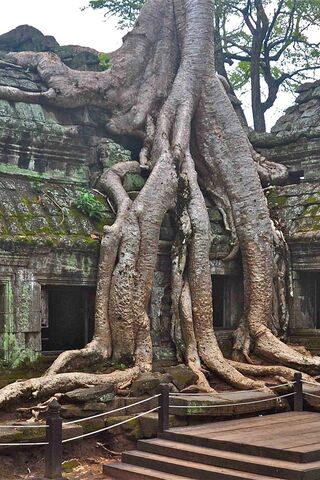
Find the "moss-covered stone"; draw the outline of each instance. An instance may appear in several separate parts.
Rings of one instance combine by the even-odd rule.
[[[162,374],[158,372],[147,372],[139,375],[139,377],[132,383],[131,390],[131,395],[134,397],[139,397],[145,395],[152,395],[158,393],[160,384],[163,383],[170,383],[172,379],[171,375],[166,373]]]
[[[139,419],[131,419],[130,420],[131,416],[120,416],[116,417],[107,417],[105,421],[105,426],[110,427],[119,423],[124,422],[128,420],[127,422],[110,430],[113,435],[125,435],[129,438],[133,440],[138,440],[143,438],[142,430]]]
[[[125,176],[124,183],[124,187],[126,191],[140,191],[143,187],[145,185],[145,181],[140,175],[136,174],[128,174],[126,175]]]
[[[97,202],[104,210],[101,217],[97,220],[91,218],[83,212],[78,210],[74,205],[79,191],[77,187],[72,184],[65,185],[53,182],[42,181],[34,182],[24,178],[16,179],[14,190],[11,185],[11,178],[0,175],[0,191],[2,195],[2,201],[0,207],[0,242],[8,248],[11,243],[22,244],[26,247],[45,246],[60,248],[80,245],[79,242],[88,247],[97,247],[101,237],[104,225],[113,225],[114,215],[109,206],[100,195],[97,195]]]
[[[77,459],[69,459],[71,460],[67,460],[62,463],[62,471],[68,473],[72,472],[75,469],[81,465],[80,461]]]
[[[267,197],[269,208],[279,208],[284,207],[287,201],[287,197],[284,195],[279,194],[277,190],[275,188],[271,188],[273,189],[270,189],[267,195]]]
[[[188,387],[197,383],[198,378],[196,374],[188,367],[182,364],[180,365],[173,366],[166,368],[166,372],[172,377],[172,382],[180,391]]]

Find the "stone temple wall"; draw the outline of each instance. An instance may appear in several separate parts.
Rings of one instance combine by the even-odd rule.
[[[95,287],[96,279],[99,245],[103,224],[112,224],[114,215],[102,197],[96,195],[103,212],[101,218],[94,219],[77,207],[77,203],[83,194],[88,191],[91,172],[99,170],[97,165],[99,137],[95,131],[99,129],[82,110],[70,112],[45,107],[37,104],[16,103],[0,100],[0,320],[0,353],[10,366],[15,365],[25,358],[33,357],[35,352],[41,351],[41,324],[43,317],[42,290],[48,286]],[[0,85],[8,85],[32,92],[42,91],[45,87],[36,75],[19,68],[0,61]]]
[[[83,324],[87,332],[81,341],[87,340],[92,328],[92,296],[96,283],[99,246],[103,225],[113,223],[114,215],[110,206],[99,194],[94,193],[103,211],[102,217],[95,219],[77,206],[82,195],[91,192],[102,169],[124,160],[137,157],[138,147],[130,143],[131,139],[121,138],[122,147],[104,136],[105,113],[96,109],[78,109],[69,111],[36,104],[14,103],[0,100],[0,356],[11,367],[49,347],[51,339],[44,341],[44,337],[50,335],[50,322],[60,327],[79,317],[74,332]],[[319,83],[303,87],[296,103],[277,124],[271,134],[260,135],[252,134],[251,139],[256,148],[269,158],[287,164],[291,173],[288,185],[266,189],[266,195],[272,215],[280,221],[291,251],[294,297],[292,301],[290,327],[293,340],[303,342],[315,350],[320,350],[317,319],[317,301],[309,292],[313,289],[316,296],[320,266],[320,178]],[[223,261],[232,248],[230,234],[225,228],[221,212],[207,203],[213,239],[210,257],[215,301],[215,320],[220,344],[226,353],[230,352],[232,333],[243,314],[241,256],[231,262]],[[175,352],[171,339],[171,325],[170,278],[171,272],[170,251],[174,235],[174,226],[169,212],[161,228],[160,248],[150,307],[150,315],[156,359],[173,361]],[[8,85],[32,92],[46,89],[36,74],[1,61],[1,50],[7,49],[12,37],[0,38],[0,85]],[[14,46],[15,50],[24,49],[26,45],[35,49],[44,47],[50,51],[59,47],[50,39],[38,35],[31,45],[29,35],[21,35],[22,43]],[[141,176],[127,175],[123,183],[131,198],[135,198],[145,181]],[[87,298],[77,311],[68,304],[55,305],[61,296],[60,287],[71,294],[70,304],[74,298]],[[67,62],[80,61],[78,55],[84,51],[76,47],[59,53],[69,56]],[[98,69],[91,62],[94,51],[80,57],[86,68]],[[56,311],[55,318],[50,317],[50,311]],[[52,341],[51,350],[58,344]]]
[[[290,175],[289,184],[281,187],[272,188],[267,191],[269,204],[272,215],[279,220],[290,248],[293,283],[293,296],[291,304],[290,321],[291,340],[295,343],[301,343],[317,353],[320,349],[320,194],[320,81],[299,86],[297,100],[277,122],[270,134],[252,134],[251,139],[257,149],[269,159],[285,164],[289,169]]]

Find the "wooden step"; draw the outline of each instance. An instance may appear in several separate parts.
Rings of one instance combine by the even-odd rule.
[[[103,465],[103,473],[109,476],[109,478],[123,480],[188,480],[187,477],[169,474],[151,469],[124,463],[115,463],[117,464]]]
[[[288,461],[306,463],[320,460],[320,444],[319,440],[320,422],[320,414],[313,412],[289,412],[270,416],[255,417],[250,419],[233,420],[224,422],[213,422],[196,426],[174,428],[160,436],[171,440],[204,447],[278,459]]]
[[[141,466],[147,468],[170,474],[172,479],[172,474],[180,475],[190,479],[205,480],[267,480],[276,479],[280,480],[281,477],[273,477],[231,469],[226,467],[221,467],[209,465],[205,465],[197,462],[189,462],[179,459],[155,454],[146,452],[134,451],[132,452],[124,453],[122,458],[124,463],[137,466]]]
[[[204,436],[195,436],[191,434],[183,433],[176,433],[172,431],[168,431],[158,435],[160,438],[183,443],[199,446],[199,447],[210,448],[232,452],[246,454],[261,457],[271,458],[290,462],[303,463],[315,462],[320,460],[320,449],[319,434],[316,434],[314,438],[306,445],[303,443],[301,448],[297,447],[297,448],[294,447],[289,450],[287,449],[276,447],[276,441],[274,447],[262,445],[249,444],[244,436],[243,443],[236,441],[206,437]]]
[[[123,454],[121,465],[108,465],[103,470],[113,478],[128,480],[159,479],[167,480],[182,479],[211,480],[320,480],[320,414],[312,412],[289,412],[271,416],[221,422],[212,422],[195,426],[174,428],[160,435],[158,439],[147,440],[138,442],[138,450]]]
[[[266,458],[208,448],[194,446],[162,439],[154,439],[145,441],[138,441],[138,450],[188,461],[194,461],[195,458],[200,463],[221,467],[227,466],[232,469],[247,472],[254,473],[291,480],[312,480],[320,478],[320,462],[316,462],[304,464]]]

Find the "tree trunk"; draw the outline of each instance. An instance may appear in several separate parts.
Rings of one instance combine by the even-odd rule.
[[[262,102],[261,95],[261,89],[260,66],[260,56],[262,43],[261,43],[260,39],[255,37],[260,35],[257,32],[253,37],[252,48],[251,66],[251,70],[250,74],[251,78],[251,99],[254,128],[255,132],[266,132],[265,114]]]
[[[9,55],[10,60],[37,70],[48,86],[48,91],[37,95],[37,100],[69,108],[85,105],[102,107],[108,114],[107,130],[119,135],[126,134],[144,140],[139,161],[120,164],[104,172],[99,186],[112,200],[118,212],[115,225],[105,228],[101,248],[97,295],[95,335],[93,341],[83,350],[65,353],[56,360],[44,377],[32,381],[16,383],[0,390],[0,406],[34,392],[54,392],[88,382],[86,374],[58,372],[76,369],[78,363],[110,358],[132,364],[126,372],[114,372],[110,378],[113,383],[128,382],[140,372],[152,369],[153,350],[148,312],[159,245],[160,227],[167,211],[176,211],[177,236],[173,251],[172,293],[174,337],[181,357],[197,374],[200,388],[212,390],[202,370],[203,364],[231,385],[241,389],[263,387],[264,383],[248,376],[259,377],[262,367],[231,362],[224,358],[215,336],[213,314],[211,277],[209,255],[211,240],[210,224],[203,191],[212,192],[241,249],[244,274],[245,308],[241,337],[237,340],[238,358],[242,356],[250,361],[250,348],[278,367],[269,367],[278,377],[289,378],[292,372],[282,364],[313,372],[319,368],[320,358],[304,356],[289,348],[274,336],[268,328],[273,302],[273,238],[270,217],[259,177],[285,178],[284,171],[256,158],[220,80],[214,72],[213,17],[213,4],[211,0],[150,0],[143,9],[134,30],[126,36],[123,47],[113,54],[109,72],[81,72],[68,69],[55,55],[29,52]],[[145,186],[132,203],[121,184],[127,171],[139,172],[140,167],[150,170]],[[1,97],[33,102],[35,96],[1,86]],[[107,376],[90,374],[90,385],[109,380]]]
[[[246,16],[246,22],[251,32],[252,36],[251,59],[250,65],[251,71],[251,96],[254,125],[255,132],[266,132],[265,111],[261,98],[261,68],[260,59],[264,40],[268,30],[269,21],[264,9],[263,2],[260,0],[255,0],[254,3],[256,11],[256,16],[255,27],[250,19]]]

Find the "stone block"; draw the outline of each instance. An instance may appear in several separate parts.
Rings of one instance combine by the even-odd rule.
[[[44,428],[37,428],[37,424],[35,424],[34,428],[18,428],[27,424],[21,423],[16,426],[16,429],[10,429],[1,428],[0,424],[0,443],[14,443],[25,442],[23,443],[43,442],[45,441],[46,431]],[[83,428],[79,425],[63,425],[63,430],[62,435],[64,439],[72,438],[83,434]]]
[[[125,403],[127,407],[122,413],[124,413],[127,415],[135,415],[140,413],[143,411],[149,410],[157,407],[158,405],[158,398],[154,398],[154,399],[149,401],[142,404],[136,405],[132,407],[130,405],[138,402],[141,401],[141,397],[133,398],[135,397],[129,397],[125,399]]]
[[[162,383],[170,383],[172,379],[170,375],[157,372],[150,373],[144,373],[139,376],[133,383],[131,387],[131,396],[138,397],[145,395],[153,395],[159,393],[159,385]]]
[[[64,398],[71,402],[80,403],[92,402],[103,403],[107,403],[113,400],[115,393],[115,389],[113,384],[107,384],[103,386],[84,388],[74,390],[64,395]]]
[[[198,379],[196,374],[188,367],[184,365],[177,365],[166,368],[167,373],[169,373],[172,378],[172,382],[177,388],[180,391],[188,387],[188,386],[196,384]]]
[[[83,405],[83,411],[90,412],[100,413],[105,412],[112,410],[117,407],[113,407],[113,401],[106,403],[89,402],[84,404]]]
[[[115,425],[124,421],[129,419],[129,421],[121,425],[115,427],[109,430],[109,433],[113,435],[124,435],[128,438],[132,440],[143,439],[141,427],[139,420],[141,419],[131,419],[132,415],[129,416],[121,416],[109,418],[105,418],[105,425],[110,426]]]
[[[78,405],[69,404],[65,405],[62,405],[61,410],[61,416],[66,419],[70,419],[81,418],[85,417],[89,415],[88,412],[84,412],[83,408],[82,408]]]
[[[102,415],[102,417],[95,418],[83,421],[81,424],[84,433],[87,433],[99,430],[104,428],[105,426],[105,419]]]
[[[127,192],[140,191],[143,187],[145,183],[145,181],[140,175],[136,174],[126,174],[124,180],[124,187]]]
[[[98,403],[90,402],[86,404],[77,403],[79,404],[68,404],[62,405],[61,416],[64,418],[72,419],[75,418],[83,418],[87,417],[112,410],[114,407],[109,408],[107,403]]]

